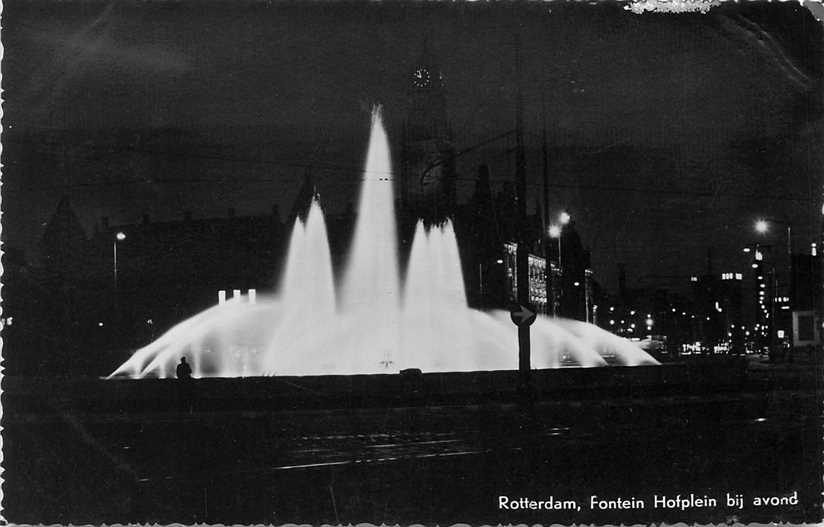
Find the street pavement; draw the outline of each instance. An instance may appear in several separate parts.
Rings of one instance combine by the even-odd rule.
[[[721,495],[725,492],[799,492],[802,504],[777,510],[747,508],[734,514],[735,518],[762,521],[778,518],[813,521],[820,512],[821,413],[816,389],[778,389],[755,391],[558,401],[542,399],[530,411],[515,404],[500,403],[380,408],[221,412],[83,413],[79,412],[9,413],[4,417],[5,515],[9,521],[34,523],[193,522],[353,522],[523,522],[542,523],[679,521],[684,511],[594,511],[512,512],[497,509],[498,495],[568,498],[588,503],[589,496],[651,496],[656,493]],[[726,521],[734,513],[720,509],[689,512],[694,521]]]

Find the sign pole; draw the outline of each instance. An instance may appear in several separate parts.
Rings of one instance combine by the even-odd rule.
[[[517,301],[522,306],[530,305],[529,282],[528,253],[526,241],[526,189],[523,111],[523,103],[520,82],[520,39],[516,34],[516,80],[517,84],[516,115],[516,169],[515,173],[518,222],[518,229],[516,259],[517,289]],[[526,390],[530,385],[531,366],[530,361],[530,333],[529,324],[518,324],[519,348],[519,369],[522,388]]]

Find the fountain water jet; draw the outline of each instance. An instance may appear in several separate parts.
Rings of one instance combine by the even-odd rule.
[[[277,295],[259,298],[254,305],[243,297],[209,309],[175,326],[155,341],[140,349],[110,376],[171,377],[180,356],[189,356],[196,376],[312,375],[394,373],[407,368],[418,368],[425,372],[512,370],[517,368],[517,335],[506,311],[483,312],[468,308],[456,236],[451,221],[427,229],[421,221],[416,227],[403,287],[401,286],[390,152],[379,109],[374,111],[354,234],[340,288],[335,285],[324,216],[318,196],[313,198],[305,221],[297,218],[290,237],[288,257]],[[588,323],[539,316],[532,328],[532,362],[534,368],[557,368],[570,360],[582,367],[606,366],[608,359],[624,365],[659,364],[652,357],[630,342]]]

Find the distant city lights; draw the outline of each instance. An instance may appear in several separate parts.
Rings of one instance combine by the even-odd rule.
[[[743,275],[744,274],[740,273],[726,272],[728,273],[722,273],[721,278],[723,280],[743,280]]]

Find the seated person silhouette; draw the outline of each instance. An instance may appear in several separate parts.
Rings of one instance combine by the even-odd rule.
[[[182,357],[176,369],[176,375],[178,379],[183,380],[187,380],[191,379],[191,375],[192,371],[189,365],[186,360],[186,357]]]
[[[192,414],[193,408],[193,384],[191,375],[192,371],[190,366],[187,362],[185,357],[182,357],[180,362],[177,366],[176,371],[177,383],[178,387],[177,391],[178,405],[180,411],[187,411]]]

